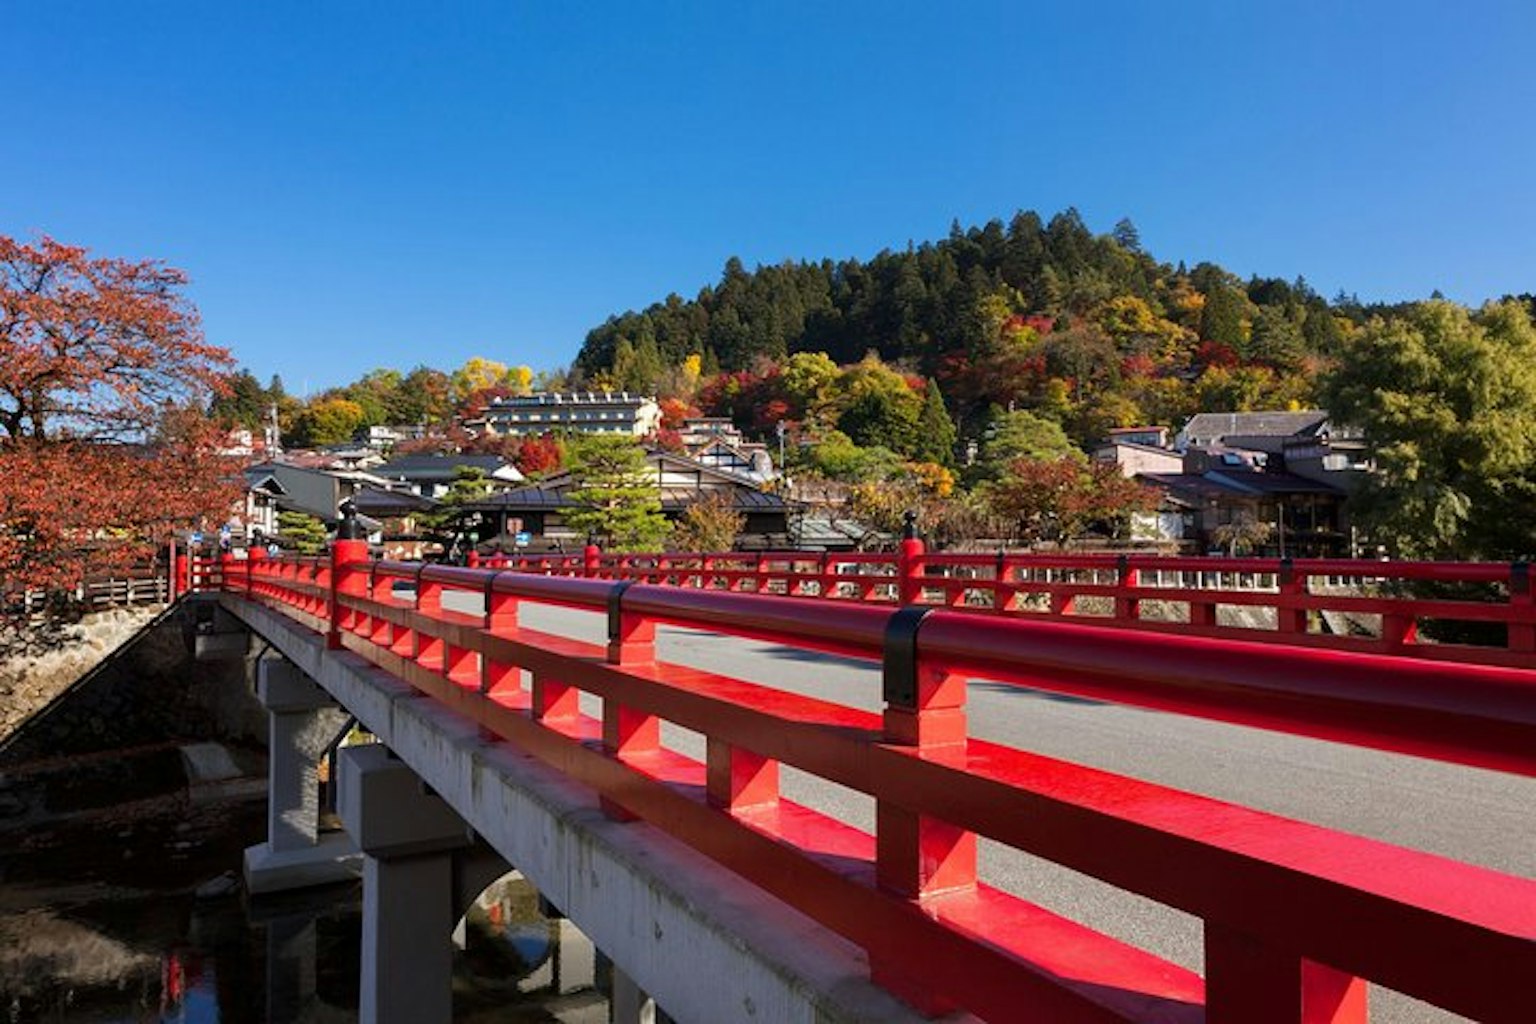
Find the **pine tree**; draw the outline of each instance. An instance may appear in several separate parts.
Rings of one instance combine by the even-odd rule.
[[[278,542],[283,548],[305,555],[319,554],[326,549],[327,532],[323,523],[317,517],[298,511],[281,511],[278,515]]]
[[[662,514],[657,485],[642,448],[628,436],[592,435],[571,443],[566,463],[578,486],[567,495],[575,506],[564,514],[566,525],[595,538],[612,551],[658,551],[671,526]]]
[[[923,405],[919,414],[917,436],[913,449],[913,455],[916,460],[936,463],[945,466],[953,466],[957,432],[954,423],[947,410],[937,382],[929,378]]]

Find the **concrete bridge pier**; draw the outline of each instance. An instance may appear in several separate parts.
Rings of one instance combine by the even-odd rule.
[[[353,840],[341,831],[320,835],[318,773],[318,761],[349,717],[341,708],[295,664],[281,657],[265,657],[257,662],[257,696],[269,715],[268,841],[245,850],[244,873],[247,890],[254,895],[354,879],[361,869],[361,857]]]
[[[270,918],[266,926],[267,961],[266,966],[267,1000],[267,1021],[274,1022],[293,1019],[310,1007],[316,996],[317,938],[313,914],[301,912]]]
[[[600,974],[606,983],[603,987],[609,1000],[610,1014],[610,1024],[673,1024],[672,1019],[656,1005],[655,1001],[632,977],[605,955],[598,953],[601,963]]]
[[[345,826],[363,851],[363,931],[359,1019],[362,1024],[447,1024],[451,1020],[453,939],[462,906],[490,881],[507,871],[505,861],[477,854],[474,833],[455,811],[380,743],[342,749],[338,757],[339,810]]]

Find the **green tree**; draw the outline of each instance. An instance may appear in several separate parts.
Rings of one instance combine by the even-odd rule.
[[[224,392],[215,395],[209,406],[208,413],[211,418],[222,424],[259,430],[267,420],[270,401],[268,393],[248,370],[243,369],[224,378]]]
[[[1299,368],[1307,351],[1307,344],[1300,327],[1281,306],[1260,306],[1255,313],[1247,352],[1249,357],[1283,371],[1293,371]]]
[[[656,478],[641,447],[627,436],[591,435],[571,441],[567,451],[567,466],[577,485],[568,495],[575,506],[564,514],[566,524],[578,531],[598,538],[612,551],[658,551],[671,526],[662,514]]]
[[[917,435],[910,454],[916,460],[936,463],[943,466],[953,466],[956,440],[956,428],[947,410],[937,382],[929,378],[922,407],[917,419]]]
[[[337,444],[350,440],[366,421],[366,412],[358,403],[342,398],[324,398],[312,403],[300,414],[297,430],[301,443],[312,445],[324,445]]]
[[[1247,332],[1244,321],[1247,304],[1245,297],[1236,289],[1223,283],[1215,286],[1207,293],[1201,316],[1200,334],[1203,339],[1224,344],[1241,352],[1247,341]]]
[[[1500,559],[1536,555],[1536,520],[1528,513],[1536,490],[1536,335],[1527,310],[1516,301],[1489,304],[1475,314],[1452,302],[1433,300],[1413,305],[1403,315],[1374,320],[1344,345],[1339,365],[1323,384],[1326,401],[1335,422],[1362,428],[1373,449],[1376,470],[1366,476],[1351,503],[1356,522],[1402,557],[1454,559]]]
[[[918,421],[923,402],[908,385],[906,379],[871,353],[864,360],[843,370],[828,388],[827,405],[836,418],[836,426],[858,446],[882,445],[900,453],[910,455],[917,438]]]
[[[480,500],[491,491],[491,483],[484,469],[478,466],[460,465],[454,468],[454,478],[447,492],[439,501],[437,507],[419,517],[422,526],[430,533],[450,546],[464,533],[464,506]]]
[[[394,424],[427,424],[440,422],[452,413],[452,381],[445,372],[419,364],[405,375],[396,394],[389,403]]]
[[[789,357],[782,370],[782,380],[785,391],[804,409],[814,405],[825,389],[838,375],[838,366],[823,352],[799,352]]]
[[[280,511],[278,515],[278,543],[285,549],[305,555],[313,555],[325,551],[327,542],[327,531],[322,521],[312,515],[297,511]]]
[[[1000,415],[994,421],[981,451],[980,461],[971,476],[976,479],[996,478],[1002,475],[1008,465],[1021,458],[1037,460],[1053,460],[1068,458],[1081,461],[1084,455],[1072,443],[1058,423],[1025,410],[1018,410]]]

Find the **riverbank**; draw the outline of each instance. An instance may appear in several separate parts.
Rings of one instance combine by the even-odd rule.
[[[164,606],[142,606],[94,613],[65,629],[61,645],[45,652],[17,656],[0,661],[0,743],[4,742],[18,726],[47,705],[136,634],[164,610]]]

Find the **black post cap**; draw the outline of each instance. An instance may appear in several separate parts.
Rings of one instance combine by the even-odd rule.
[[[350,498],[342,502],[340,509],[342,516],[337,533],[337,540],[354,540],[365,539],[365,534],[358,518],[355,502]]]

